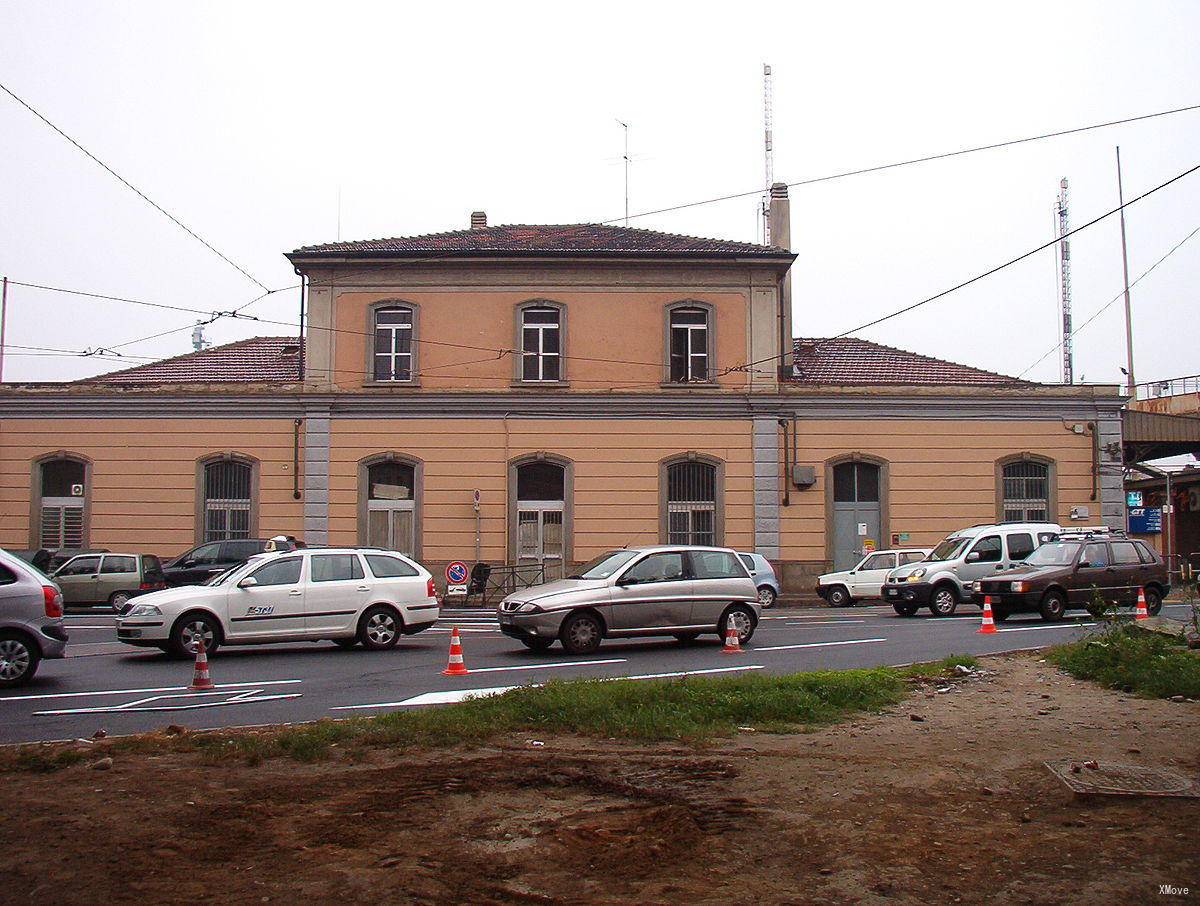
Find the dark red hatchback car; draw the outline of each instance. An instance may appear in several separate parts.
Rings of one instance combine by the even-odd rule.
[[[1087,608],[1097,594],[1108,605],[1134,607],[1140,589],[1144,591],[1149,614],[1156,615],[1161,609],[1163,599],[1171,588],[1166,565],[1154,550],[1142,542],[1115,533],[1111,535],[1087,535],[1075,538],[1067,537],[1042,545],[1027,557],[1022,565],[999,578],[987,578],[976,583],[974,603],[983,606],[985,596],[990,598],[995,619],[1002,620],[1016,612],[1038,612],[1047,621],[1061,620],[1068,608]]]

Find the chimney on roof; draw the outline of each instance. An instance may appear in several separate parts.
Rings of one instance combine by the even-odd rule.
[[[487,216],[485,211],[474,211],[471,215],[470,228],[473,230],[487,228]]]
[[[771,185],[768,218],[771,245],[790,250],[790,203],[786,184],[777,182]],[[792,296],[789,270],[782,278],[780,285],[780,321],[781,335],[779,339],[780,353],[780,377],[785,378],[792,374],[793,361]]]

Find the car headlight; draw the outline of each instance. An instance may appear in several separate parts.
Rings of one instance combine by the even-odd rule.
[[[526,602],[521,604],[516,608],[516,612],[521,613],[531,613],[542,612],[542,608],[531,602]]]
[[[926,575],[927,571],[925,568],[919,568],[908,574],[908,580],[913,581],[918,580]]]
[[[1012,592],[1022,593],[1029,590],[1028,583],[1021,581],[1012,581],[1010,587]]]
[[[158,606],[151,604],[136,604],[126,615],[127,617],[150,616],[161,616],[162,612]]]

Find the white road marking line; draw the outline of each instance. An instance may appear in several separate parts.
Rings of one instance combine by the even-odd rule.
[[[461,633],[478,633],[499,632],[499,629],[494,629],[467,627],[459,626],[457,630]],[[421,631],[424,632],[437,632],[448,633],[452,632],[455,627],[451,627],[433,626]]]
[[[220,693],[220,689],[172,696],[168,695],[157,695],[118,705],[88,708],[66,709],[33,712],[33,716],[56,716],[74,714],[152,712],[205,709],[237,704],[249,704],[280,700],[300,698],[303,693],[261,695],[261,688],[246,689],[228,699],[213,700],[213,696]],[[154,702],[178,702],[185,698],[205,697],[209,700],[188,704],[175,704],[159,705]]]
[[[790,623],[786,626],[826,625],[861,624],[867,622],[863,620],[810,620]]]
[[[520,688],[538,688],[543,684],[527,684],[523,686],[510,686],[430,692],[400,701],[357,705],[331,707],[332,711],[374,709],[412,706],[455,703],[475,698],[496,695]],[[637,680],[679,677],[700,674],[722,673],[764,669],[764,665],[740,665],[730,667],[668,673],[626,676],[597,677],[602,680]]]
[[[887,641],[887,638],[870,638],[872,639],[851,640],[797,644],[764,647],[756,646],[746,649],[755,653],[760,652],[821,647],[852,645]]]
[[[470,668],[469,673],[495,672],[512,671],[531,669],[545,669],[580,666],[600,665],[626,662],[625,658],[569,662],[559,662],[479,668]]]
[[[109,695],[169,692],[186,692],[188,687],[176,686],[170,687],[160,687],[93,691],[26,695],[0,697],[0,702],[80,697],[105,696]],[[219,684],[218,689],[230,688],[281,685],[302,683],[301,679],[282,680],[251,682],[231,682]]]
[[[997,629],[997,632],[1039,631],[1044,630],[1056,630],[1088,627],[1098,625],[1092,621],[1091,623],[1064,623],[1056,625],[1037,626],[1012,628]]]

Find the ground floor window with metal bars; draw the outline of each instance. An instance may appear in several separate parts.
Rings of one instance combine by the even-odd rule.
[[[1001,517],[1003,521],[1024,522],[1048,522],[1051,514],[1050,489],[1050,464],[1033,460],[1020,460],[1003,464],[1001,479],[1002,488]]]
[[[203,542],[212,541],[246,539],[252,537],[253,485],[253,469],[251,464],[236,460],[223,460],[208,462],[204,467],[203,532]]]
[[[671,544],[712,545],[719,543],[718,521],[717,466],[693,459],[669,464],[666,470],[666,541]]]

